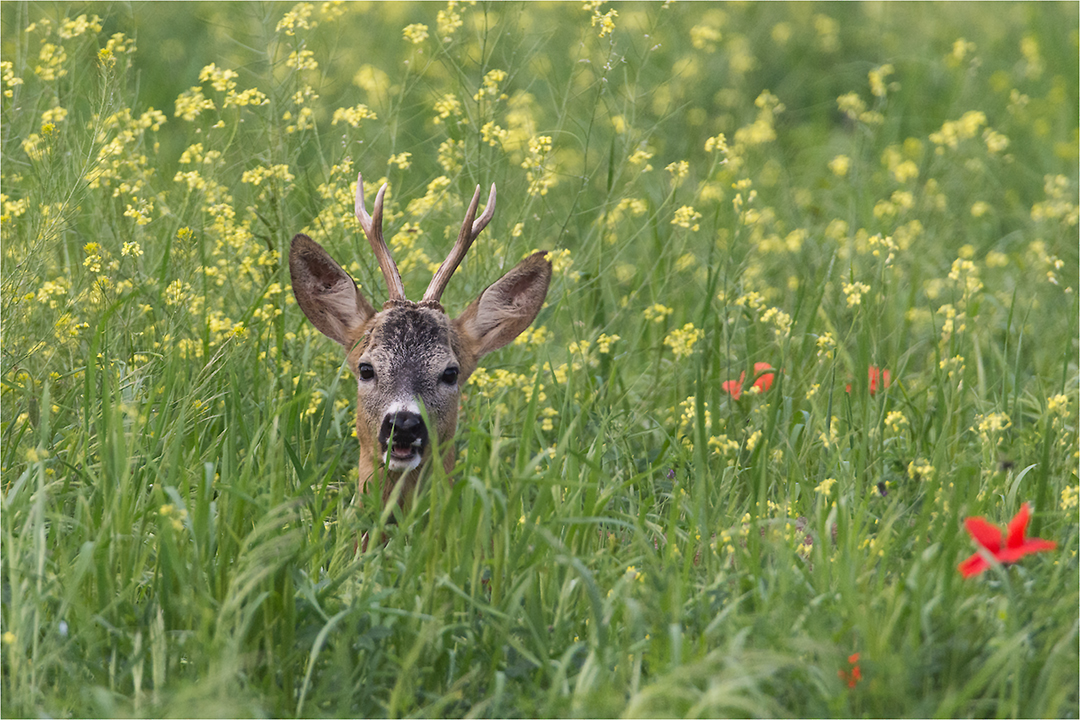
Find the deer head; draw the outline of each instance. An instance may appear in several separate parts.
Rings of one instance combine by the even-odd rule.
[[[476,368],[481,357],[508,344],[532,323],[544,302],[552,270],[545,251],[532,254],[481,293],[458,318],[450,319],[439,302],[445,287],[471,245],[493,216],[497,194],[494,183],[481,216],[476,217],[481,187],[476,188],[456,242],[418,303],[407,300],[399,273],[382,236],[384,186],[378,191],[371,216],[366,212],[362,177],[358,174],[355,213],[375,253],[390,293],[380,312],[363,295],[352,278],[315,242],[301,233],[292,238],[289,261],[293,290],[301,310],[317,329],[346,349],[348,366],[357,378],[356,429],[360,447],[359,482],[360,491],[377,473],[383,477],[382,495],[384,503],[397,484],[403,484],[400,499],[408,498],[432,456],[436,441],[449,441],[455,434],[461,388]],[[455,460],[451,444],[441,452],[445,470],[449,472]]]

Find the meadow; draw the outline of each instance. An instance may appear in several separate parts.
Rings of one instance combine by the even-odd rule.
[[[654,716],[1073,717],[1080,715],[1080,573],[1078,569],[1078,198],[1080,21],[1076,3],[450,3],[3,3],[0,39],[0,382],[1,647],[3,716],[424,716],[515,717]],[[452,244],[474,186],[498,184],[498,210],[442,297],[453,315],[531,250],[549,249],[555,275],[541,316],[513,345],[487,357],[464,389],[453,478],[435,468],[408,511],[382,506],[376,489],[356,497],[355,386],[340,349],[302,317],[289,287],[288,240],[303,231],[330,250],[378,307],[387,289],[352,211],[357,172],[373,187],[388,182],[384,227],[410,297],[419,294]],[[1055,544],[1026,554],[1020,533]],[[1013,555],[980,518],[1011,533]]]

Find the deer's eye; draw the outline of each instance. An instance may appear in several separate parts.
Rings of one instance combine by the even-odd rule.
[[[457,382],[459,371],[457,367],[449,367],[445,369],[440,377],[440,381],[448,385],[453,385]]]
[[[375,379],[375,372],[373,366],[368,363],[360,363],[358,367],[358,373],[360,380],[369,381]]]

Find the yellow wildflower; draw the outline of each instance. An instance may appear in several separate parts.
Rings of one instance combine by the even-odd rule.
[[[840,177],[846,176],[850,167],[850,158],[846,155],[841,154],[834,157],[828,164],[829,169],[836,175]]]
[[[671,224],[676,226],[690,229],[695,232],[699,230],[701,226],[696,222],[701,219],[702,215],[691,206],[687,205],[679,208],[674,214]]]
[[[336,125],[340,122],[346,123],[355,128],[359,128],[362,120],[367,119],[377,119],[377,115],[362,103],[350,108],[338,108],[333,113],[331,125]]]
[[[424,42],[428,37],[428,26],[420,23],[414,23],[406,26],[403,30],[403,37],[414,45]]]
[[[687,323],[680,329],[674,329],[665,338],[663,342],[672,349],[673,353],[678,360],[689,355],[693,352],[693,347],[698,341],[704,337],[704,331],[695,327],[692,323]]]
[[[815,487],[815,492],[826,497],[830,494],[833,487],[837,482],[835,478],[826,478]]]

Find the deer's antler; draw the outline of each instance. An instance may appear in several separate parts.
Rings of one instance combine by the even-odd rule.
[[[358,173],[355,207],[355,214],[369,241],[378,261],[386,282],[389,294],[389,301],[405,300],[405,293],[400,274],[383,238],[382,228],[383,206],[384,195],[388,185],[383,184],[377,194],[374,205],[373,215],[368,215],[365,207],[362,174]]]
[[[456,242],[449,254],[438,269],[424,294],[422,302],[431,302],[438,303],[448,282],[472,244],[493,217],[496,203],[496,187],[493,182],[488,200],[480,217],[476,217],[481,188],[478,184],[468,209]]]

